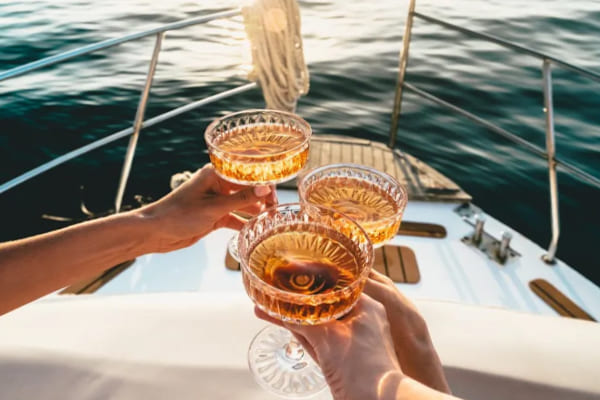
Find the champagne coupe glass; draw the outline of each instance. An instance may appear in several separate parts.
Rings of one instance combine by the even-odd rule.
[[[285,322],[296,324],[319,324],[339,318],[348,313],[358,300],[363,289],[373,262],[373,249],[367,233],[352,219],[334,210],[306,203],[295,203],[276,206],[255,217],[244,226],[239,237],[239,250],[244,286],[249,296],[258,307],[269,315]],[[249,365],[257,381],[262,387],[279,395],[290,398],[301,398],[315,395],[327,386],[320,369],[288,330],[272,325],[259,332],[249,347]]]
[[[301,201],[332,208],[354,219],[368,234],[374,247],[380,247],[394,237],[399,228],[408,198],[406,188],[391,176],[375,169],[356,164],[331,164],[311,170],[302,177],[298,185],[298,190]]]
[[[251,186],[280,183],[294,178],[305,165],[308,157],[310,136],[312,132],[309,124],[299,116],[291,113],[273,110],[252,109],[229,114],[212,122],[204,132],[210,158],[217,174],[225,180],[238,184]],[[237,240],[238,235],[236,234],[229,240],[228,248],[232,257],[238,261]],[[242,218],[246,219],[246,215],[238,214]]]

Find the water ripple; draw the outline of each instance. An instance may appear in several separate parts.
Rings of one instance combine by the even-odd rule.
[[[0,181],[4,181],[62,153],[131,125],[152,49],[153,37],[41,70],[36,74],[0,83]],[[299,112],[311,122],[316,133],[332,133],[383,140],[387,138],[407,1],[348,2],[341,0],[302,0],[304,46],[312,77],[310,94],[299,102]],[[400,121],[399,145],[455,180],[474,196],[476,203],[545,247],[549,239],[546,163],[496,135],[407,92]],[[518,134],[543,148],[545,144],[540,64],[539,60],[417,20],[407,77],[410,82]],[[115,0],[5,1],[0,6],[0,71],[73,48],[164,23],[226,9],[235,1],[222,1],[216,9],[186,0],[148,3],[141,0]],[[419,11],[546,52],[595,71],[600,71],[600,11],[596,0],[531,0],[420,0]],[[148,117],[243,83],[251,60],[240,17],[168,33],[165,40],[147,112]],[[82,186],[90,208],[110,208],[127,141],[123,140],[73,161],[0,197],[0,240],[15,238],[56,227],[37,218],[43,213],[76,215]],[[175,171],[195,168],[207,161],[202,132],[211,119],[226,112],[263,106],[259,92],[251,92],[211,105],[142,132],[126,196],[129,203],[137,192],[156,198],[167,191],[168,176]],[[591,173],[600,174],[600,94],[600,85],[554,68],[557,144],[559,156]],[[597,209],[600,193],[560,173],[562,235],[558,255],[577,266],[584,274],[600,282],[592,251],[600,222],[600,214],[579,212]]]

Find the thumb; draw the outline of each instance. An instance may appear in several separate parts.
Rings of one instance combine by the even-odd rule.
[[[255,186],[235,193],[230,195],[219,196],[217,207],[225,213],[226,213],[252,205],[262,200],[271,193],[272,189],[268,186]]]

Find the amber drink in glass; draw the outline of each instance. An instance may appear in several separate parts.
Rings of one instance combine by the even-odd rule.
[[[371,168],[355,164],[331,164],[312,170],[302,177],[298,186],[299,194],[302,201],[335,209],[350,217],[360,224],[368,234],[374,247],[381,246],[395,236],[399,228],[407,201],[407,193],[405,188],[389,175]]]
[[[367,233],[353,220],[334,210],[310,204],[289,204],[272,208],[253,219],[242,229],[238,244],[244,285],[248,294],[258,307],[273,317],[289,323],[300,324],[318,324],[341,317],[350,311],[360,296],[373,261],[373,250]],[[273,326],[260,332],[254,340],[249,351],[249,362],[257,380],[265,388],[287,397],[305,397],[316,393],[326,387],[324,379],[318,368],[287,330]]]
[[[217,173],[226,180],[239,184],[248,185],[259,185],[280,183],[294,178],[305,165],[308,157],[311,129],[309,124],[297,115],[285,112],[270,110],[247,110],[227,115],[211,123],[207,129],[205,135],[211,161]]]
[[[213,121],[206,129],[205,136],[210,158],[217,174],[226,180],[238,184],[255,186],[253,185],[277,184],[294,178],[305,165],[308,157],[310,137],[312,133],[310,125],[302,118],[294,114],[281,111],[256,109],[233,113]],[[237,233],[230,240],[228,244],[229,254],[239,262]]]

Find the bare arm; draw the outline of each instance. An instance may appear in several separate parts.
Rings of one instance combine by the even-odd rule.
[[[136,211],[122,214],[80,224],[56,231],[16,241],[0,244],[0,315],[48,293],[97,274],[106,269],[150,251],[152,247],[152,221]]]
[[[190,245],[211,231],[223,227],[239,229],[244,223],[229,213],[235,209],[255,214],[276,201],[274,190],[268,187],[246,188],[229,184],[217,177],[211,166],[206,166],[195,174],[190,180],[162,199],[141,209],[79,224],[59,230],[20,240],[0,244],[0,315],[42,296],[86,278],[94,276],[111,267],[149,252],[166,252]]]
[[[395,373],[388,378],[388,382],[382,384],[381,389],[380,396],[377,397],[377,400],[459,400],[459,399],[449,394],[435,390],[407,376],[400,373]]]

